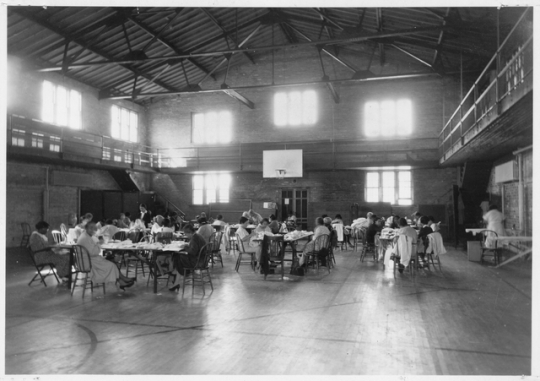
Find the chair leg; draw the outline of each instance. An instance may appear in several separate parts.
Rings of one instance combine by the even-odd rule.
[[[45,281],[45,277],[42,274],[42,270],[43,270],[45,266],[42,266],[38,271],[38,273],[41,279],[41,281],[45,286],[46,288],[47,286],[47,285]]]
[[[74,290],[76,286],[78,279],[78,277],[79,273],[77,273],[79,272],[75,273],[75,278],[72,282],[72,286],[71,295],[73,295]]]
[[[207,273],[209,281],[211,288],[212,292],[213,290],[213,286],[210,273],[208,269],[207,268]]]
[[[236,272],[238,272],[241,261],[242,253],[240,253],[239,252],[237,261],[236,266]]]
[[[84,298],[85,293],[87,284],[87,275],[85,272],[84,283],[83,288],[83,292],[82,297]]]

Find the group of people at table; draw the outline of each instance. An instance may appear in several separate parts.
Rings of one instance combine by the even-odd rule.
[[[188,242],[183,251],[185,255],[175,256],[174,261],[159,264],[168,265],[171,273],[176,277],[171,290],[179,290],[180,280],[185,268],[192,268],[198,264],[200,250],[207,243],[216,230],[223,230],[227,237],[231,228],[236,228],[236,236],[245,253],[254,253],[256,264],[261,262],[261,240],[264,235],[273,235],[286,233],[296,228],[296,216],[291,212],[286,221],[280,223],[272,213],[267,219],[252,210],[244,212],[240,218],[238,224],[230,225],[219,215],[210,223],[204,212],[197,216],[196,223],[183,220],[179,215],[158,216],[153,217],[144,204],[140,204],[140,217],[131,222],[129,213],[122,213],[117,220],[107,219],[103,224],[94,222],[92,214],[88,213],[82,216],[79,221],[74,213],[69,213],[67,226],[61,226],[65,242],[82,246],[88,251],[92,262],[90,277],[94,283],[116,283],[122,290],[133,285],[136,279],[123,276],[116,263],[103,256],[102,246],[116,235],[119,231],[140,232],[154,237],[160,233],[171,233],[180,231]],[[367,245],[376,245],[376,237],[391,230],[398,236],[405,235],[425,243],[427,235],[439,229],[433,218],[416,213],[411,221],[396,216],[386,219],[378,217],[372,213],[368,213],[367,217],[354,220],[350,227],[345,227],[342,218],[339,214],[333,219],[324,215],[315,219],[315,228],[311,239],[299,255],[299,265],[305,265],[306,254],[313,250],[314,243],[320,235],[329,235],[334,230],[342,232],[341,241],[352,246],[349,238],[360,230],[364,233]],[[58,247],[48,240],[49,223],[41,221],[35,225],[36,229],[30,236],[29,245],[36,264],[53,264],[59,277],[66,282],[71,275],[70,261],[67,249]],[[224,244],[228,246],[228,240],[224,240]],[[400,272],[405,265],[400,264]],[[408,225],[412,224],[419,232]],[[332,234],[337,240],[338,234]],[[146,262],[148,258],[139,258]],[[332,242],[333,247],[338,243]]]

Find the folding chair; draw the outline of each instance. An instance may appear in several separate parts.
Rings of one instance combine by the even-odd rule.
[[[71,294],[72,296],[76,287],[83,287],[83,292],[82,296],[84,299],[85,292],[89,284],[92,292],[94,285],[92,281],[89,277],[92,267],[90,255],[85,247],[78,245],[73,246],[74,253],[74,257],[75,279],[74,278]],[[95,284],[96,287],[103,286],[103,292],[105,295],[105,283],[100,284]],[[79,280],[79,274],[84,274],[83,278]],[[81,280],[82,284],[76,284]]]
[[[37,271],[37,272],[32,279],[28,284],[29,287],[34,281],[35,281],[38,276],[40,277],[40,281],[44,284],[45,288],[47,285],[45,281],[45,278],[49,276],[54,276],[59,284],[60,282],[56,274],[55,264],[51,263],[37,264],[35,260],[34,255],[38,252],[34,253],[29,247],[28,251],[30,255],[32,262],[35,267]],[[43,275],[42,272],[45,268],[47,266],[49,266],[49,270],[48,270],[47,274]]]

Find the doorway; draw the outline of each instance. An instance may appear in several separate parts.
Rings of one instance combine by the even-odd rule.
[[[286,220],[290,211],[295,212],[297,219],[297,225],[301,227],[302,230],[307,230],[308,214],[308,190],[306,189],[292,188],[294,189],[282,189],[281,194],[281,216],[282,220]]]

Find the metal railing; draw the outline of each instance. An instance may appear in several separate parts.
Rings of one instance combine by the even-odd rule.
[[[476,126],[499,114],[499,104],[520,88],[532,88],[533,55],[532,32],[532,8],[527,8],[484,69],[469,91],[464,97],[455,111],[444,126],[439,136],[439,145],[441,162],[444,161],[465,144],[480,131]],[[514,103],[520,98],[513,99]]]
[[[178,206],[173,203],[168,199],[162,195],[158,193],[155,193],[157,200],[158,201],[164,204],[166,210],[168,211],[172,209],[174,211],[179,214],[182,218],[186,215]]]

